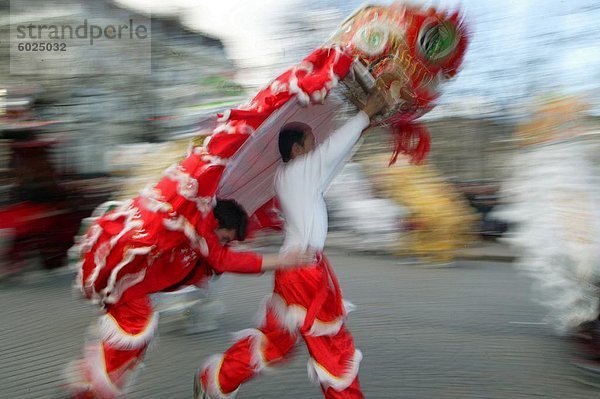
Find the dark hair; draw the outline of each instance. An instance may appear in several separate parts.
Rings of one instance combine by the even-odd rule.
[[[219,228],[232,229],[236,229],[237,240],[241,241],[245,240],[248,221],[248,217],[245,211],[236,201],[227,199],[225,200],[217,199],[216,205],[213,209],[213,213],[219,224]]]
[[[295,143],[301,146],[304,146],[305,131],[303,128],[294,126],[292,127],[284,126],[279,134],[279,139],[278,143],[279,147],[279,151],[283,162],[287,162],[291,160],[292,152],[292,148]]]

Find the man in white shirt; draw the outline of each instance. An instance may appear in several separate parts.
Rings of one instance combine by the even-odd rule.
[[[200,375],[195,377],[195,398],[234,398],[241,384],[266,368],[285,358],[294,346],[299,334],[304,339],[311,356],[308,367],[310,376],[320,384],[325,397],[329,399],[364,398],[358,380],[358,368],[363,354],[354,348],[353,338],[344,325],[350,303],[344,303],[336,277],[323,252],[328,226],[324,193],[351,153],[363,130],[369,126],[371,117],[380,111],[385,103],[383,95],[376,91],[369,98],[362,110],[320,144],[316,144],[310,126],[296,122],[285,125],[279,134],[279,149],[283,162],[276,174],[275,187],[285,219],[285,238],[282,252],[297,251],[314,251],[316,256],[315,265],[276,272],[273,295],[266,301],[265,314],[260,328],[243,331],[238,341],[222,355],[217,355],[210,359]]]

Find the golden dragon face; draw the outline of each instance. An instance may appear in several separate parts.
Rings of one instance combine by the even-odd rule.
[[[439,94],[439,85],[456,74],[461,64],[467,45],[467,33],[459,12],[448,13],[432,8],[424,8],[414,5],[397,2],[387,6],[364,6],[343,22],[328,44],[340,46],[359,60],[369,71],[374,78],[382,81],[389,92],[394,103],[385,113],[389,122],[411,120],[421,115],[431,108],[431,103]]]

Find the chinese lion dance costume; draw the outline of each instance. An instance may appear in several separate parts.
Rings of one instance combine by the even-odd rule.
[[[403,256],[414,256],[425,262],[430,262],[437,265],[448,264],[454,260],[459,251],[476,240],[476,225],[478,218],[475,212],[461,194],[449,183],[429,164],[412,164],[403,159],[388,168],[379,167],[386,162],[384,154],[366,158],[367,170],[371,172],[376,186],[385,197],[390,198],[408,209],[407,228],[403,237],[395,245],[395,254]]]
[[[572,363],[585,369],[592,366],[596,371],[600,365],[597,357],[600,350],[600,252],[600,187],[596,168],[593,164],[590,143],[586,141],[581,116],[585,106],[580,99],[573,97],[552,97],[539,102],[531,119],[517,129],[516,138],[521,146],[512,163],[512,175],[503,186],[501,192],[504,205],[494,213],[509,223],[509,230],[505,240],[519,249],[518,268],[532,279],[534,299],[547,309],[546,319],[558,334],[565,336],[574,344],[578,354]]]
[[[73,254],[80,261],[78,282],[84,294],[93,301],[112,306],[137,292],[145,292],[157,279],[147,282],[153,260],[185,245],[192,249],[184,254],[173,254],[178,260],[161,279],[173,286],[182,280],[183,270],[209,251],[202,233],[214,227],[214,218],[210,217],[216,198],[235,199],[250,216],[249,231],[280,226],[281,222],[274,197],[273,176],[280,160],[275,142],[280,126],[288,120],[309,120],[318,141],[338,127],[338,111],[351,102],[361,104],[375,84],[384,87],[390,98],[384,113],[374,124],[387,127],[394,133],[393,157],[404,152],[416,162],[423,161],[430,147],[427,129],[415,120],[432,108],[440,92],[440,84],[455,76],[461,64],[468,41],[467,33],[459,12],[449,13],[432,8],[426,9],[402,3],[395,3],[389,6],[367,6],[360,9],[345,21],[329,41],[273,80],[247,103],[218,115],[216,125],[209,130],[201,145],[191,146],[185,158],[167,169],[158,184],[145,188],[135,198],[119,203],[113,203],[96,213],[103,224],[93,220],[86,234],[77,239]],[[146,321],[133,326],[119,325],[108,314],[100,322],[101,350],[126,351],[133,354],[126,372],[134,368],[156,330],[156,318],[150,308]],[[119,386],[105,384],[115,373],[121,371],[120,364],[103,364],[97,350],[90,352],[87,361],[87,374],[102,386],[108,397],[118,396],[128,379],[118,374]]]
[[[459,11],[448,12],[397,2],[387,6],[364,6],[348,17],[330,39],[301,62],[276,78],[247,103],[218,115],[216,126],[206,129],[193,143],[192,157],[196,157],[209,164],[216,185],[220,180],[218,196],[233,197],[243,205],[230,186],[238,168],[248,168],[244,161],[253,163],[261,159],[240,156],[244,143],[258,130],[268,128],[266,122],[277,113],[282,117],[282,108],[322,108],[317,112],[324,131],[336,127],[335,120],[349,104],[362,104],[377,81],[381,82],[391,98],[383,114],[377,118],[372,127],[380,127],[391,133],[393,154],[389,164],[395,163],[398,154],[405,154],[415,163],[422,163],[430,150],[429,130],[417,119],[433,108],[441,92],[441,85],[457,74],[462,63],[469,39],[468,31]],[[253,217],[253,228],[269,227],[265,224],[275,223],[271,192],[253,201],[254,206],[244,206]],[[146,160],[146,166],[134,171],[137,183],[123,188],[126,193],[137,191],[141,186],[140,181],[146,180],[166,162],[174,158],[172,153],[165,157],[159,155]],[[169,148],[182,148],[190,143],[180,143]],[[206,192],[214,194],[218,191],[214,186]],[[221,175],[227,167],[229,172],[221,180]],[[245,191],[243,187],[238,187],[237,192]]]

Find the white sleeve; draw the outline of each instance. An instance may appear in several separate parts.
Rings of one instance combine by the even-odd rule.
[[[361,111],[358,114],[351,118],[343,125],[332,133],[328,138],[321,143],[312,151],[306,154],[304,171],[309,174],[311,178],[323,185],[330,181],[332,177],[339,169],[340,164],[344,162],[359,139],[363,130],[369,126],[370,120],[367,114]]]

